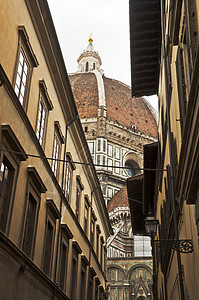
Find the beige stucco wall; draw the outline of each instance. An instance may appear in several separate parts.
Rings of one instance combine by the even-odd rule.
[[[18,38],[18,26],[21,25],[25,26],[31,46],[39,63],[38,67],[33,69],[27,106],[27,118],[23,119],[23,108],[17,103],[15,103],[15,98],[11,97],[9,91],[10,87],[4,86],[0,87],[0,124],[9,124],[21,145],[26,153],[41,156],[35,133],[37,124],[37,120],[39,101],[39,80],[44,79],[50,99],[53,105],[53,110],[49,112],[45,145],[43,149],[46,157],[52,157],[54,138],[54,121],[59,121],[62,134],[65,136],[65,129],[66,125],[70,120],[73,109],[74,101],[71,97],[71,95],[65,94],[65,99],[60,99],[60,91],[57,90],[56,79],[53,70],[50,69],[51,63],[51,58],[47,56],[42,49],[48,46],[48,41],[44,40],[42,46],[39,37],[39,33],[33,24],[25,1],[21,0],[17,1],[0,1],[0,8],[1,31],[0,40],[0,58],[2,67],[11,85],[14,89],[14,75],[17,64]],[[40,209],[39,209],[37,229],[33,262],[39,269],[42,269],[45,233],[46,207],[46,199],[52,199],[60,211],[62,174],[63,163],[60,163],[58,182],[54,177],[51,170],[52,160],[45,163],[43,159],[33,157],[29,157],[26,161],[21,162],[19,170],[13,203],[13,207],[9,231],[6,233],[8,237],[20,250],[23,242],[22,234],[24,229],[24,216],[26,205],[27,166],[32,166],[36,169],[40,177],[47,189],[46,193],[41,194]],[[73,173],[72,190],[70,206],[63,200],[61,223],[66,223],[73,235],[73,240],[77,241],[84,255],[89,259],[89,252],[90,244],[89,240],[83,232],[84,218],[84,195],[87,195],[91,201],[91,193],[95,188],[98,183],[96,172],[89,166],[84,166],[76,164],[76,168]],[[72,124],[68,131],[67,144],[67,152],[71,153],[73,161],[88,162],[89,158],[88,150],[81,126],[77,124]],[[106,240],[111,231],[106,210],[101,192],[97,191],[93,196],[92,208],[96,216],[95,226],[99,225],[101,232],[100,236],[102,236],[106,245]],[[96,242],[94,248],[91,252],[91,267],[93,267],[104,289],[105,289],[105,283],[104,266],[101,267],[96,255]],[[75,218],[76,193],[76,175],[79,175],[84,186],[81,197],[80,221]],[[71,280],[70,276],[72,251],[72,239],[69,243],[69,248],[66,290],[66,293],[69,297]],[[58,219],[55,238],[51,280],[52,285],[54,280],[56,250],[58,229]],[[79,261],[77,289],[79,294],[77,295],[80,300],[80,269],[81,255],[79,255]],[[10,276],[8,272],[2,282],[2,286],[6,286],[6,276]],[[61,159],[64,159],[64,146],[62,144]],[[35,5],[30,1],[30,7]],[[3,156],[1,152],[0,162]],[[40,0],[38,5],[43,4]],[[64,79],[67,86],[66,78],[62,78]],[[67,105],[68,110],[64,109]],[[64,87],[62,93],[65,93]],[[65,102],[64,107],[62,101]]]

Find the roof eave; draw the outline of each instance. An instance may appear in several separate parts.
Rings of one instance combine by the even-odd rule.
[[[130,0],[129,4],[130,10],[130,42],[131,64],[131,77],[132,97],[151,96],[149,95],[157,94],[158,90],[160,61],[161,30],[160,23],[160,5],[159,0],[152,0],[149,2],[145,0]]]

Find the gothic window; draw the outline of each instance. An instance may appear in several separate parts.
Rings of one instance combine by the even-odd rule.
[[[109,171],[113,171],[113,160],[108,158],[107,161],[108,165],[108,169]]]
[[[89,149],[92,155],[94,152],[94,143],[92,142],[88,142]]]
[[[97,142],[97,151],[100,151],[101,149],[101,142],[100,138]]]
[[[113,146],[109,144],[108,145],[108,155],[112,157],[113,155]]]
[[[117,146],[115,149],[115,158],[117,159],[121,158],[119,157],[120,153],[120,150]]]
[[[115,173],[119,174],[120,173],[120,169],[118,168],[120,165],[121,164],[117,161],[115,161]]]
[[[112,198],[113,194],[113,189],[108,187],[108,197],[111,198]]]

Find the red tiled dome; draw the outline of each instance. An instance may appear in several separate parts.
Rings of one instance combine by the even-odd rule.
[[[132,125],[135,125],[137,130],[157,138],[157,126],[156,121],[154,115],[150,106],[146,100],[142,98],[131,98],[131,89],[126,85],[116,80],[111,79],[103,76],[104,87],[105,91],[105,99],[107,111],[107,118],[117,122],[128,127],[132,127]],[[98,106],[99,102],[97,81],[96,77],[94,73],[89,72],[87,73],[79,73],[69,76],[75,100],[76,100],[78,111],[81,118],[86,118],[97,117]]]
[[[114,195],[108,203],[108,212],[110,212],[114,210],[115,208],[120,207],[125,207],[129,206],[128,201],[127,189],[126,186],[124,187],[118,192]]]

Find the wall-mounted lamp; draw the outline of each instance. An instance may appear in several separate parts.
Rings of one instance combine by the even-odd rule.
[[[164,245],[169,247],[170,248],[182,253],[192,253],[193,251],[193,244],[191,239],[177,240],[166,239],[164,240],[155,240],[153,237],[156,235],[157,231],[157,226],[159,223],[159,221],[153,217],[151,216],[149,216],[145,218],[145,227],[147,234],[149,234],[153,239],[152,238],[153,243],[155,243],[160,247]]]

